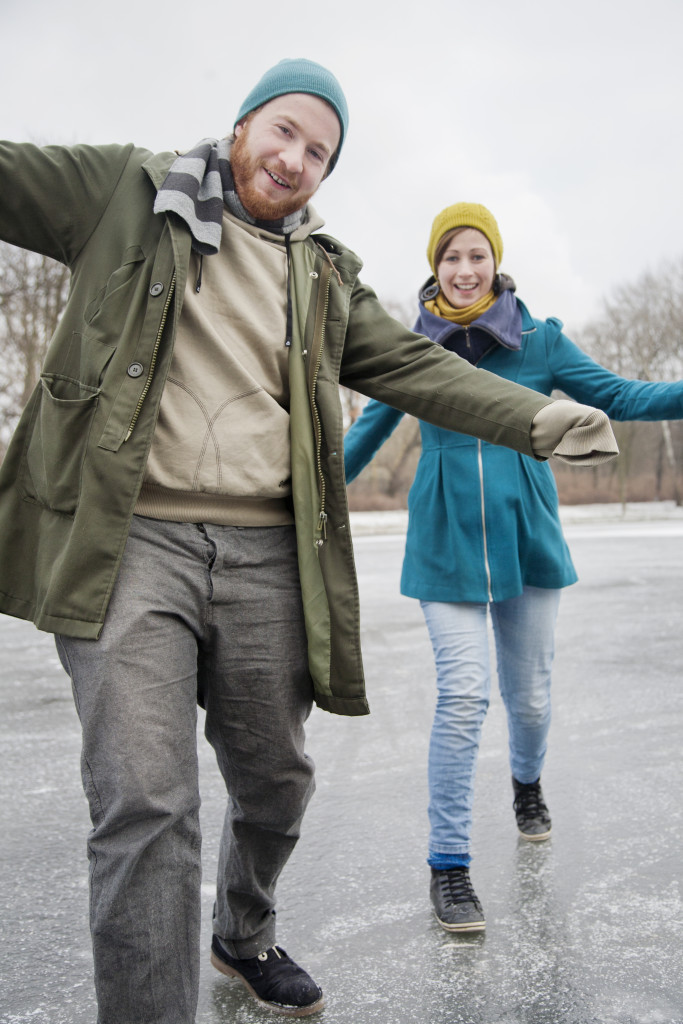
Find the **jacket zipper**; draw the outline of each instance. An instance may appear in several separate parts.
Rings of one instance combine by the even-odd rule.
[[[478,440],[477,445],[478,463],[480,486],[480,500],[482,529],[484,564],[489,602],[493,602],[491,573],[488,555],[487,535],[485,513],[484,475],[483,462],[482,441]]]
[[[162,335],[166,324],[168,313],[174,292],[176,280],[175,270],[168,291],[168,292],[156,338],[146,382],[143,390],[139,398],[130,423],[124,442],[129,440],[133,432],[143,405],[149,391],[153,377]]]
[[[319,481],[320,499],[320,506],[317,527],[318,537],[315,542],[316,546],[321,547],[327,538],[326,484],[322,468],[322,435],[321,422],[315,399],[315,395],[325,339],[326,320],[329,302],[329,290],[331,274],[330,265],[324,264],[322,270],[322,278],[318,298],[318,316],[316,316],[317,332],[314,341],[314,356],[313,371],[310,384],[310,398],[315,434],[315,451],[316,469]]]

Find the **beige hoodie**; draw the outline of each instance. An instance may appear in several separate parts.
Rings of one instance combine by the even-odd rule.
[[[200,258],[193,252],[174,350],[136,513],[174,521],[200,521],[239,526],[265,526],[292,523],[289,423],[289,348],[285,347],[287,303],[287,256],[283,238],[245,223],[224,210],[220,253],[203,259],[201,290],[195,290]],[[324,223],[309,205],[307,221],[291,235],[293,241],[302,240]]]

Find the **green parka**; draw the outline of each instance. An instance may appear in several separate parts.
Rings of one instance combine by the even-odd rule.
[[[155,155],[130,145],[53,147],[0,143],[0,238],[65,263],[72,273],[68,304],[49,347],[41,379],[24,412],[0,471],[0,611],[33,621],[39,629],[96,640],[100,634],[140,488],[171,356],[188,273],[191,237],[184,223],[173,215],[153,214],[154,197],[175,156],[170,153]],[[358,281],[360,259],[329,236],[315,235],[290,247],[294,333],[290,362],[292,485],[310,663],[317,705],[334,713],[367,714],[359,636],[359,605],[346,497],[339,383],[421,418],[531,455],[531,421],[549,399],[478,369],[403,327],[383,310],[373,292]]]

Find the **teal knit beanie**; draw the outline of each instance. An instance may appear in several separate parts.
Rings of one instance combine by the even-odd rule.
[[[331,106],[337,115],[340,125],[340,140],[336,151],[330,162],[330,171],[336,162],[344,140],[348,124],[348,110],[346,100],[340,85],[334,75],[328,70],[315,62],[302,58],[296,59],[284,59],[267,71],[242,103],[235,121],[235,126],[250,112],[279,96],[291,93],[307,93],[321,98]]]

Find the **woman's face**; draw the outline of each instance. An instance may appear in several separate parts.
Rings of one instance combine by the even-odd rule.
[[[474,304],[491,290],[496,270],[492,251],[489,241],[483,233],[473,228],[465,228],[452,238],[442,256],[437,268],[437,277],[441,290],[453,308],[463,308]]]

